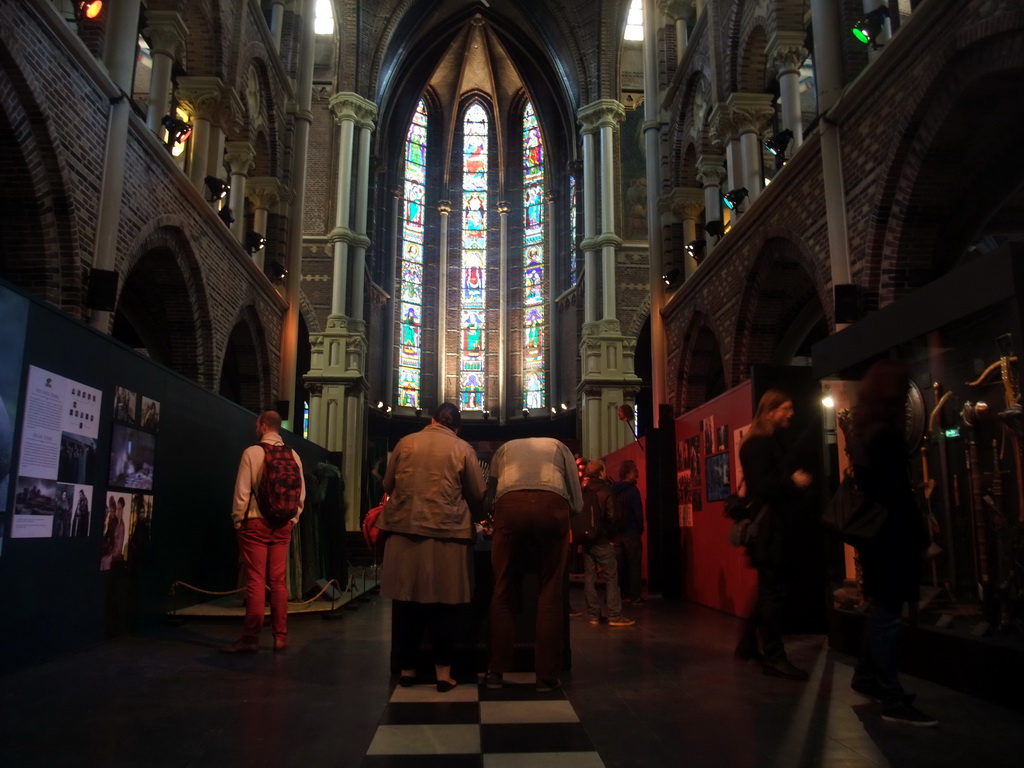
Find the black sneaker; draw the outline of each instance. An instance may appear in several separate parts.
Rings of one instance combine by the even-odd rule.
[[[924,713],[911,705],[907,703],[901,703],[883,709],[881,717],[885,721],[902,724],[923,727],[932,727],[938,725],[938,720],[931,716]]]
[[[796,667],[787,660],[776,662],[764,662],[762,668],[765,675],[800,681],[804,681],[808,680],[809,676],[808,672]]]
[[[851,683],[851,690],[877,703],[884,703],[884,698],[875,683],[863,683],[855,681]],[[902,695],[901,702],[908,705],[912,704],[916,697],[916,693],[908,692]]]
[[[503,688],[503,674],[499,672],[487,672],[485,678],[485,684],[486,688],[495,690]]]

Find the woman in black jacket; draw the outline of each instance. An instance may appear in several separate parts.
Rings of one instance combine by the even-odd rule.
[[[741,659],[758,658],[758,635],[760,639],[764,674],[796,680],[807,680],[808,674],[788,661],[781,636],[780,616],[789,593],[789,567],[800,554],[792,551],[793,538],[789,532],[803,503],[801,494],[812,482],[811,475],[799,467],[790,467],[782,435],[788,428],[794,413],[792,399],[781,390],[771,389],[762,396],[749,431],[740,447],[739,455],[748,497],[752,498],[752,514],[756,517],[763,507],[768,506],[758,524],[757,536],[747,552],[758,572],[758,595],[745,624],[734,655]]]
[[[937,721],[910,705],[914,696],[906,694],[899,681],[897,671],[896,642],[904,602],[916,602],[919,598],[921,558],[928,542],[924,519],[915,501],[909,470],[909,453],[904,435],[905,405],[909,382],[905,367],[899,362],[884,360],[872,365],[862,380],[853,418],[849,451],[856,480],[867,497],[882,504],[887,510],[886,519],[876,539],[858,548],[863,578],[863,592],[869,603],[869,612],[859,658],[852,682],[854,690],[882,703],[882,718],[888,721],[923,726],[937,725]]]

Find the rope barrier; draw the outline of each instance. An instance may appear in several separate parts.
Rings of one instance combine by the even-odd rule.
[[[169,591],[171,595],[176,595],[176,586],[186,587],[198,593],[215,596],[222,596],[244,592],[246,588],[240,588],[228,591],[213,591],[200,588],[182,581],[176,581],[171,584]],[[327,591],[332,585],[340,590],[340,585],[336,579],[332,579],[313,597],[304,601],[289,601],[289,605],[305,605],[315,601]],[[351,576],[350,574],[348,585],[342,592],[349,592],[351,587]]]

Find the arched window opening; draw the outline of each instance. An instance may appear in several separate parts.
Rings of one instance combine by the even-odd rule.
[[[398,370],[398,405],[419,408],[421,403],[423,259],[427,136],[427,111],[421,99],[407,133],[404,157],[404,200],[402,218],[400,278],[400,336]]]

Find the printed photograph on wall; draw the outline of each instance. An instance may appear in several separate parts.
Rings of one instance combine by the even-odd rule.
[[[116,386],[114,396],[114,420],[132,424],[137,424],[137,394],[134,392],[124,387]]]
[[[703,435],[703,455],[708,456],[715,452],[715,426],[714,417],[710,416],[700,421],[702,437]]]
[[[156,436],[152,434],[115,423],[112,430],[111,455],[108,483],[109,487],[145,490],[152,490],[155,459]]]
[[[129,539],[126,558],[133,563],[147,547],[151,537],[153,506],[153,495],[136,493],[132,495],[131,502],[129,532]]]
[[[142,397],[141,404],[141,424],[142,428],[151,431],[155,432],[159,429],[160,411],[160,403],[147,397]]]
[[[727,451],[729,447],[728,437],[729,433],[728,425],[717,426],[715,433],[716,439],[716,452],[720,452]]]
[[[129,524],[129,517],[130,507],[129,502],[130,494],[119,492],[108,493],[101,548],[100,571],[107,571],[123,565],[126,560]]]
[[[98,417],[102,398],[99,391],[40,368],[30,365],[27,381],[22,428],[14,517],[10,535],[18,538],[68,536],[73,522],[69,525],[63,508],[69,499],[63,499],[57,487],[59,482],[74,506],[77,505],[78,490],[84,491],[88,506],[91,502],[94,483],[95,455],[98,433]],[[61,523],[54,527],[59,503],[61,507]]]
[[[707,497],[709,502],[716,501],[723,501],[730,495],[729,453],[720,453],[710,457],[706,460],[707,480]]]
[[[701,453],[700,446],[702,439],[700,435],[691,437],[687,441],[688,447],[688,456],[689,466],[691,473],[691,486],[700,486],[702,483],[702,473],[700,457]]]

